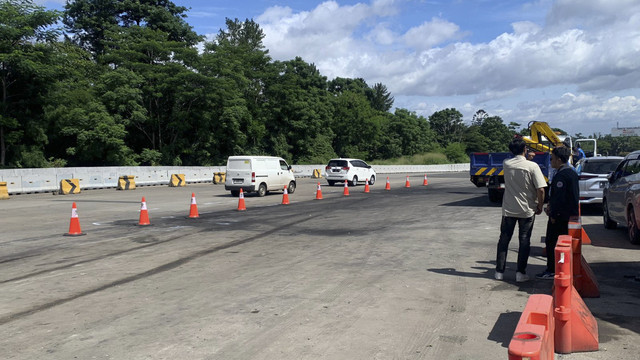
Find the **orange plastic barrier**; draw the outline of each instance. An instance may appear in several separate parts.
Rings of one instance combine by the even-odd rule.
[[[595,275],[584,257],[582,256],[581,251],[582,242],[578,239],[572,238],[573,285],[582,298],[595,298],[600,297],[599,286]]]
[[[555,320],[555,332],[554,336],[555,352],[562,354],[575,352],[596,351],[599,347],[597,322],[576,290],[573,285],[573,261],[572,238],[568,235],[561,235],[555,249],[556,264],[553,295],[555,304],[554,314]]]
[[[582,219],[580,214],[577,222],[569,220],[568,229],[568,234],[572,236],[573,238],[577,238],[581,240],[583,244],[588,245],[592,245],[590,238],[584,230],[582,226]]]
[[[516,328],[508,349],[508,360],[520,360],[524,359],[537,360],[554,360],[554,341],[553,337],[555,322],[553,316],[553,297],[549,295],[539,294],[535,294],[530,296]]]

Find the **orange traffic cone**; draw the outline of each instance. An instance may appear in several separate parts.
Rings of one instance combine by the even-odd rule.
[[[344,186],[343,196],[348,196],[350,195],[349,192],[347,179],[346,181],[345,179]]]
[[[387,177],[386,182],[385,190],[391,190],[390,184],[389,177]]]
[[[240,211],[245,211],[246,209],[243,190],[242,188],[240,189],[238,206],[237,210]]]
[[[82,233],[81,229],[77,212],[77,207],[75,202],[73,202],[72,207],[72,212],[70,221],[69,232],[64,234],[66,236],[77,236],[86,235],[86,233]]]
[[[584,244],[591,245],[592,243],[589,236],[587,234],[582,226],[581,207],[579,202],[579,216],[580,224],[581,236],[582,244]]]
[[[405,188],[410,188],[410,185],[409,176],[406,177]]]
[[[142,197],[141,203],[141,207],[139,219],[139,223],[136,225],[143,226],[151,225],[149,218],[147,206],[145,197]]]
[[[317,187],[316,198],[314,199],[319,200],[323,199],[322,195],[321,186],[319,182],[318,181]]]
[[[427,186],[428,184],[427,174],[424,175],[423,186]]]
[[[193,192],[191,198],[191,202],[190,209],[189,218],[198,218],[199,216],[198,210],[194,193]]]
[[[289,203],[289,199],[287,186],[284,186],[284,189],[282,201],[282,205],[288,205]]]
[[[369,193],[370,191],[369,185],[369,181],[370,180],[366,179],[364,191],[365,193]]]

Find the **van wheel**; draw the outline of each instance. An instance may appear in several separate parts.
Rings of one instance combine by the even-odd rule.
[[[376,179],[375,176],[372,175],[369,180],[369,185],[374,185]]]
[[[257,193],[259,197],[263,197],[265,196],[267,192],[267,188],[265,184],[263,183],[262,182],[259,186]]]
[[[356,186],[358,181],[357,175],[356,177],[355,175],[350,183],[350,186]]]
[[[635,213],[632,207],[629,209],[628,218],[628,227],[629,241],[633,244],[639,244],[640,242],[640,232],[638,228],[635,216]]]
[[[291,181],[288,186],[287,188],[287,192],[290,194],[293,194],[295,191],[296,187],[296,183],[293,181]]]
[[[231,190],[231,195],[234,197],[238,197],[239,195],[239,190]]]
[[[607,202],[606,200],[603,200],[602,208],[603,210],[603,219],[604,227],[607,229],[614,229],[617,227],[617,223],[611,219],[608,211]]]

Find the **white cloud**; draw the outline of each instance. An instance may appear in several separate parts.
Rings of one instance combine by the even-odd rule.
[[[492,106],[495,113],[510,116],[506,121],[525,122],[547,116],[553,124],[571,118],[566,124],[585,121],[605,132],[607,119],[640,119],[637,101],[640,94],[640,2],[636,0],[557,0],[551,4],[544,24],[527,21],[514,21],[511,31],[500,34],[490,41],[478,43],[462,41],[469,33],[464,24],[453,23],[441,15],[414,25],[400,23],[402,3],[391,0],[378,0],[343,7],[337,1],[326,1],[309,11],[296,12],[287,7],[271,7],[257,19],[266,35],[265,44],[273,58],[286,61],[300,55],[305,61],[314,63],[326,77],[362,77],[370,84],[382,82],[397,99],[405,99],[409,109],[433,109],[434,103],[423,99],[452,97],[439,103],[443,106],[457,105],[458,109]],[[575,96],[545,96],[543,90],[567,86]],[[516,107],[514,98],[535,89],[538,97],[531,99],[518,99],[521,103]],[[455,101],[458,96],[472,97],[473,101]],[[551,115],[560,117],[564,119],[551,119]]]

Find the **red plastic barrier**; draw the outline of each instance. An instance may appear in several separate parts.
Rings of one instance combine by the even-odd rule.
[[[555,304],[554,314],[555,322],[555,331],[554,338],[555,352],[563,354],[585,351],[597,351],[599,346],[597,322],[576,290],[573,285],[573,261],[572,238],[568,235],[561,235],[555,249],[556,264],[553,295]]]
[[[582,243],[580,239],[572,238],[573,284],[575,288],[581,296],[583,298],[595,298],[600,297],[599,286],[595,275],[581,253]]]
[[[553,336],[555,324],[553,316],[553,297],[549,295],[536,294],[530,296],[516,328],[508,349],[508,360],[515,360],[527,359],[534,360],[554,360],[554,341]]]

